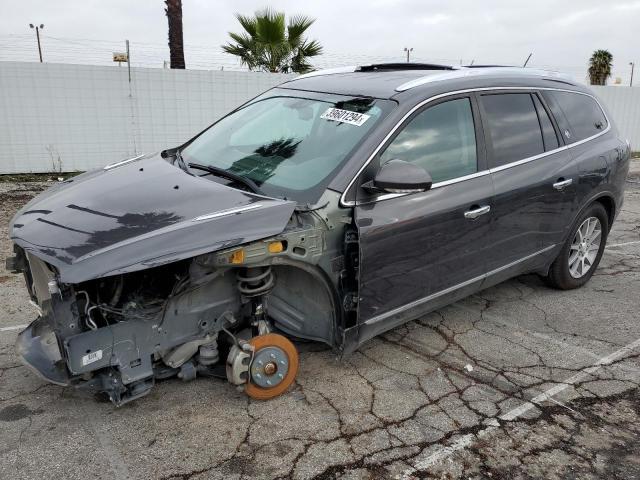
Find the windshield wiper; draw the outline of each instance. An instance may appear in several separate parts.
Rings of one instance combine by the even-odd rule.
[[[228,179],[242,184],[249,188],[252,191],[257,194],[266,196],[264,192],[255,184],[255,182],[248,178],[234,173],[221,168],[205,165],[194,163],[189,163],[188,167],[195,169],[206,171],[214,175]]]
[[[184,160],[179,150],[180,149],[176,149],[174,153],[174,156],[179,165],[179,167],[185,171],[187,173],[193,176],[195,175],[189,170],[189,166],[187,164]]]

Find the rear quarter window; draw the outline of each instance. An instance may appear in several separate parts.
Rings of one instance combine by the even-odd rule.
[[[562,133],[567,143],[571,144],[598,134],[604,131],[608,125],[607,120],[601,108],[594,98],[587,95],[577,93],[556,91],[545,91],[544,95],[548,102],[551,109],[559,124],[565,123]]]

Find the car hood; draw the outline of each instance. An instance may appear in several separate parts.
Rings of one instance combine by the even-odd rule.
[[[252,194],[225,186],[213,181],[190,175],[165,160],[159,154],[118,165],[112,168],[88,172],[56,185],[31,201],[18,212],[10,224],[10,235],[13,241],[31,253],[56,267],[63,283],[76,283],[96,278],[144,269],[278,234],[285,229],[296,203]]]

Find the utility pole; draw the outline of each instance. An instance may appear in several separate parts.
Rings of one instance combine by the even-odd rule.
[[[127,59],[128,75],[128,79],[130,87],[130,94],[131,92],[131,82],[130,55],[130,44],[128,38],[125,43],[126,43],[126,53]]]
[[[630,86],[633,86],[633,78],[634,72],[635,62],[630,62],[629,64],[631,67],[631,71]]]
[[[34,24],[29,24],[30,28],[36,30],[36,32],[38,48],[40,63],[43,63],[42,53],[41,46],[40,38],[39,34],[39,30],[44,28],[44,24],[36,25],[34,27]]]
[[[409,62],[410,62],[410,54],[413,50],[412,46],[411,48],[409,48],[405,47],[404,50],[406,53],[406,61]]]

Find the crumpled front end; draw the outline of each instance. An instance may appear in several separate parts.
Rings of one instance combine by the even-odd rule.
[[[315,212],[292,213],[293,206],[287,202],[264,200],[179,222],[178,227],[135,236],[65,262],[41,246],[74,227],[42,218],[62,207],[30,209],[17,215],[48,227],[28,241],[18,235],[28,225],[14,220],[12,233],[15,255],[6,262],[10,271],[23,272],[32,303],[40,310],[40,317],[19,334],[16,347],[23,361],[47,381],[104,394],[117,406],[146,395],[158,380],[176,377],[186,381],[201,376],[225,378],[254,398],[268,399],[285,391],[293,382],[297,369],[297,352],[291,343],[277,331],[341,348],[341,312],[336,287],[344,276],[344,262],[339,261],[343,246],[341,232],[330,232],[336,221],[343,218],[337,209],[326,215]],[[158,260],[156,255],[160,247],[171,254]],[[85,212],[93,219],[98,214]],[[337,204],[337,194],[330,199]]]
[[[55,332],[50,325],[48,317],[39,317],[23,331],[18,336],[16,343],[16,350],[25,364],[45,380],[52,383],[62,386],[69,386],[71,379],[65,363],[62,357]]]
[[[66,324],[68,329],[72,330],[76,328],[72,312],[62,296],[56,280],[55,271],[43,261],[24,252],[21,248],[15,247],[16,256],[7,261],[7,268],[15,272],[20,272],[24,274],[31,301],[38,308],[40,316],[19,334],[16,343],[16,350],[25,364],[43,378],[52,383],[64,386],[69,385],[71,381],[71,375],[66,366],[56,332],[61,326]],[[63,322],[58,327],[56,319]]]
[[[240,299],[234,281],[199,267],[193,262],[179,262],[134,273],[92,280],[73,285],[61,283],[54,268],[16,246],[16,256],[11,261],[13,269],[24,273],[29,293],[42,314],[17,336],[16,349],[23,362],[47,381],[63,386],[71,385],[92,391],[105,393],[114,404],[121,405],[148,393],[156,380],[176,375],[189,381],[198,374],[225,377],[224,365],[219,364],[218,335],[222,328],[235,322],[234,313],[240,311]]]

